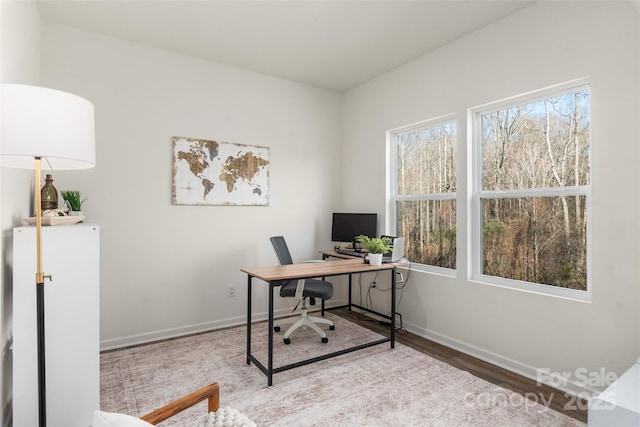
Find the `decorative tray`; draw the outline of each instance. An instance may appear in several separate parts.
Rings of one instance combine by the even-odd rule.
[[[83,221],[85,217],[83,216],[46,216],[42,218],[41,222],[43,226],[69,225],[77,223]],[[31,217],[22,219],[28,224],[33,225],[37,224],[36,223],[36,217]]]

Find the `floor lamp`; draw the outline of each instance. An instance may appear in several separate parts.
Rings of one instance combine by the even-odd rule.
[[[46,427],[45,323],[44,292],[45,279],[51,280],[51,275],[45,275],[42,268],[42,233],[40,192],[42,160],[45,159],[45,168],[55,170],[79,169],[95,167],[95,140],[94,107],[90,102],[75,95],[47,88],[23,85],[1,84],[0,89],[1,102],[0,141],[0,166],[18,168],[35,169],[35,181],[34,185],[36,228],[36,295],[38,371],[38,418],[40,427]]]

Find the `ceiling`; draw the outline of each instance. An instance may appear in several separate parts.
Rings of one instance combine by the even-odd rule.
[[[343,92],[451,42],[529,5],[533,1],[515,0],[338,1],[243,1],[181,0],[165,1],[149,0],[117,1],[75,0],[69,1],[46,0],[37,2],[43,20],[70,26],[180,53],[332,90]]]

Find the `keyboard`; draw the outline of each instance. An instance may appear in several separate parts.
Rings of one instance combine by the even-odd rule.
[[[363,258],[367,256],[368,254],[368,252],[362,252],[351,250],[345,250],[341,249],[336,252],[340,254],[346,255]]]

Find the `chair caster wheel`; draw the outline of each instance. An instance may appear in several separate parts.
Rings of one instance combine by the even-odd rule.
[[[335,330],[335,325],[330,325],[329,328],[331,330]]]
[[[275,332],[279,332],[281,330],[280,326],[276,326],[273,328]]]
[[[326,337],[322,337],[324,338],[321,338],[322,343],[328,343],[328,338]]]
[[[284,344],[288,344],[287,345],[291,343],[291,340],[288,338],[284,338],[283,340]]]

